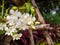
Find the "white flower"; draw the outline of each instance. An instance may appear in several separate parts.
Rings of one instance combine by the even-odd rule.
[[[9,26],[12,26],[16,24],[14,23],[13,21],[9,23]]]
[[[15,13],[18,13],[18,10],[15,10]]]
[[[26,28],[29,26],[24,25],[26,26],[21,27],[22,30],[28,29]]]
[[[12,35],[13,40],[19,40],[22,35],[23,34],[14,34],[16,35]]]
[[[10,14],[14,14],[14,10],[12,8],[9,12]]]
[[[11,16],[11,20],[16,21],[19,19],[15,16]]]
[[[5,35],[14,35],[11,33],[16,32],[16,29],[14,28],[11,29],[10,27],[9,30],[6,31]]]
[[[8,20],[12,19],[11,18],[9,15],[5,18]]]
[[[7,35],[11,35],[12,34],[11,31],[8,31],[4,34]]]
[[[16,29],[14,28],[12,28],[11,32],[16,32]]]
[[[25,20],[28,16],[29,18],[29,13],[25,13],[27,14],[24,16],[24,18]]]
[[[29,16],[29,13],[26,13],[27,16]]]
[[[5,31],[9,30],[8,27],[4,27]]]
[[[17,27],[15,28],[20,28],[21,24],[20,20],[18,23],[17,21],[15,26]]]
[[[34,19],[31,20],[35,21],[37,19],[35,17],[31,17]]]
[[[27,26],[23,27],[23,30],[29,29],[27,28],[30,26]]]
[[[17,40],[21,38],[20,37],[23,35],[21,34],[17,34],[18,30],[15,28],[19,28],[17,29],[22,30],[20,29],[25,30],[29,28],[29,24],[30,25],[37,19],[34,17],[32,17],[32,15],[28,13],[23,13],[23,14],[17,10],[15,11],[11,9],[9,13],[12,15],[8,15],[6,18],[8,21],[6,23],[2,24],[0,24],[0,29],[4,30],[2,29],[4,28],[6,32],[5,35],[11,35],[13,38],[13,40]],[[18,19],[18,17],[19,17],[19,18]],[[7,24],[8,24],[8,25],[7,26]]]
[[[22,14],[19,12],[17,12],[16,15],[18,17],[20,17]]]
[[[30,21],[26,24],[30,25],[32,22],[33,21]]]

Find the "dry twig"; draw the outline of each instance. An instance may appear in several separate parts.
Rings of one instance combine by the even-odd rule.
[[[45,21],[39,10],[37,4],[36,6],[35,0],[30,0],[32,1],[32,5],[35,7],[37,16],[38,16],[38,20],[43,24],[45,24]],[[54,45],[54,44],[50,36],[47,31],[44,31],[44,36],[45,36],[48,43],[48,45]]]

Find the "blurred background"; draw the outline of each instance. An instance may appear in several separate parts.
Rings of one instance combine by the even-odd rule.
[[[38,7],[40,11],[46,22],[47,23],[49,23],[52,27],[56,27],[56,26],[60,27],[60,0],[35,0]],[[47,45],[47,43],[45,37],[43,35],[43,31],[37,31],[37,33],[34,33],[33,31],[34,40],[36,45]],[[29,45],[30,44],[29,42],[29,38],[28,34],[29,36],[27,29],[23,34],[22,38],[20,39],[22,40],[17,40],[9,42],[12,44],[10,45],[16,45],[14,44],[18,43],[18,45]],[[5,7],[4,9],[8,9],[6,8],[10,7],[14,5],[17,6],[21,6],[28,0],[5,0],[4,8]],[[49,32],[50,33],[53,40],[55,44],[56,45],[60,45],[60,33],[57,34],[56,32],[52,31],[51,33]],[[3,39],[0,35],[0,44],[2,45],[4,41],[6,38],[5,39],[6,36],[3,37]],[[2,0],[0,0],[0,6],[1,6],[2,3]],[[0,13],[2,9],[1,8],[1,7],[0,8]],[[9,36],[8,35],[8,37],[9,37]]]

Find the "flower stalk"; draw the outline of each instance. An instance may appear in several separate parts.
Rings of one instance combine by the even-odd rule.
[[[4,0],[2,2],[2,17],[4,14]]]

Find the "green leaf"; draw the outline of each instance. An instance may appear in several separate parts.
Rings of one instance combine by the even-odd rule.
[[[31,13],[34,13],[35,11],[33,6],[31,6]]]
[[[7,17],[9,9],[10,8],[6,9],[6,11],[4,17],[4,18]]]
[[[45,43],[43,42],[41,43],[39,44],[41,45],[45,45]]]
[[[60,25],[60,13],[55,14],[57,15],[45,14],[43,15],[45,19],[46,20],[50,23],[57,24],[55,25]]]
[[[4,31],[0,30],[0,35],[4,34],[6,32],[3,30]]]
[[[25,3],[26,8],[26,12],[28,12],[29,13],[31,9],[31,4],[29,3]]]

